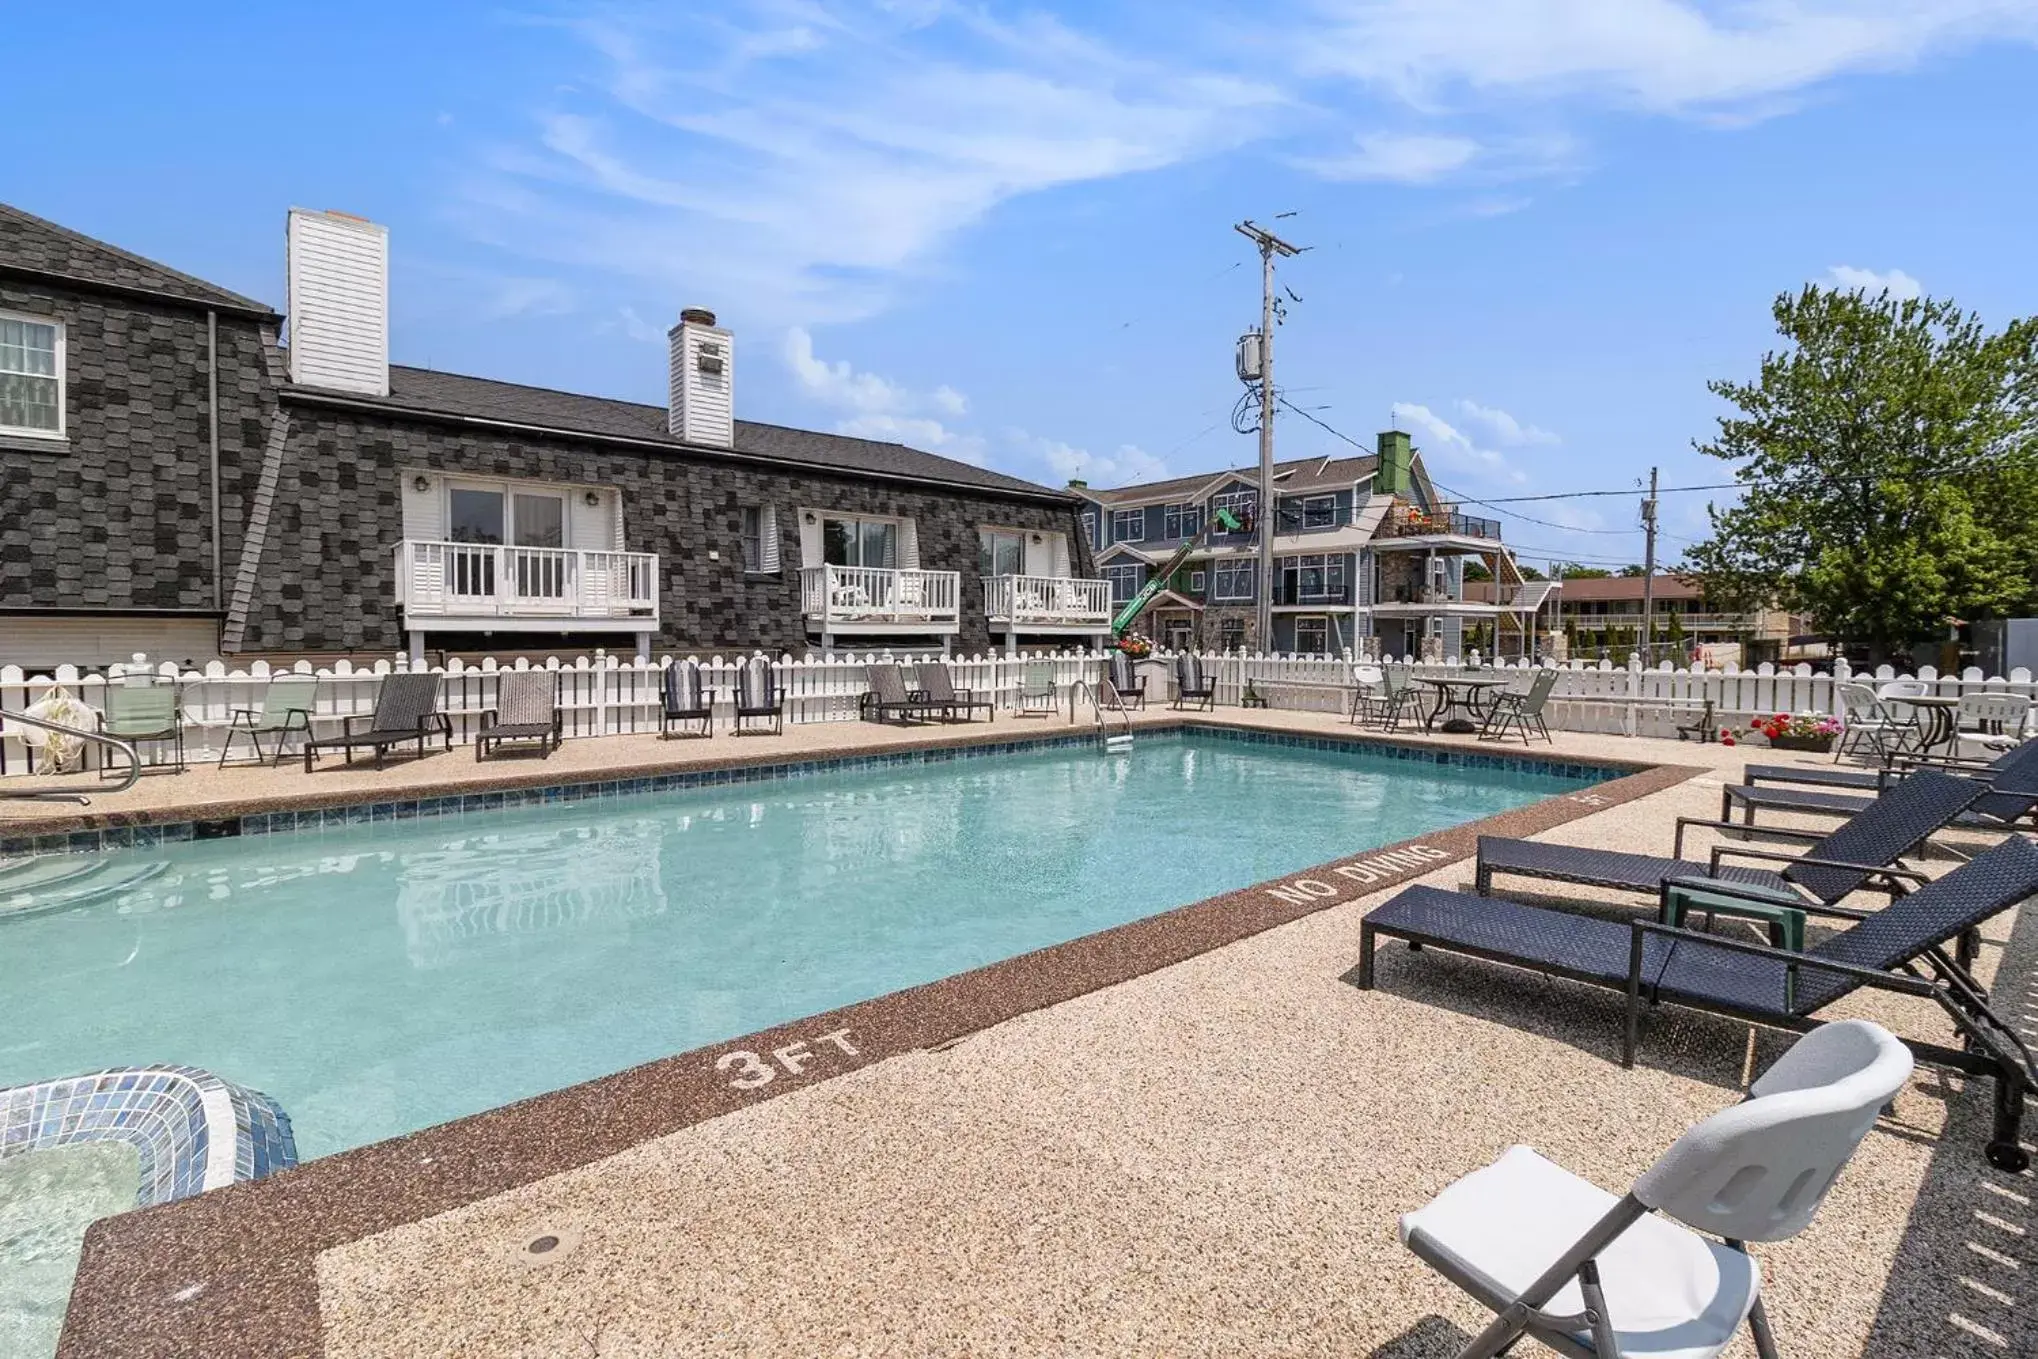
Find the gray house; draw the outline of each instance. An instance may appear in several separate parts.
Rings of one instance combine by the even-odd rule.
[[[139,651],[164,658],[610,649],[961,649],[1098,643],[1109,634],[1109,587],[1096,577],[1073,495],[904,446],[734,419],[735,342],[710,312],[687,310],[669,334],[666,406],[618,401],[391,364],[387,357],[387,232],[348,215],[294,210],[288,219],[288,314],[0,204],[0,664],[107,664]]]

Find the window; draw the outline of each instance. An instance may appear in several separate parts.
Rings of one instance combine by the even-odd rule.
[[[1296,618],[1294,646],[1296,654],[1316,656],[1329,654],[1329,634],[1327,618],[1320,616],[1306,616]]]
[[[1212,598],[1219,600],[1249,600],[1253,598],[1255,563],[1249,560],[1221,561],[1215,564],[1215,585]]]
[[[1113,512],[1112,537],[1114,542],[1136,542],[1145,538],[1145,509],[1122,509]]]
[[[1205,570],[1199,569],[1190,571],[1188,581],[1191,594],[1202,595],[1206,589],[1207,574]]]
[[[823,561],[827,565],[875,568],[893,568],[897,559],[897,525],[894,521],[827,517],[823,521]]]
[[[1213,509],[1226,509],[1250,529],[1257,501],[1257,493],[1250,490],[1238,490],[1219,494],[1212,498]]]
[[[1302,522],[1305,529],[1332,527],[1336,522],[1336,499],[1333,494],[1305,497],[1302,502]]]
[[[772,574],[779,572],[781,557],[776,507],[767,505],[759,507],[744,507],[741,512],[740,538],[743,568],[746,573]]]
[[[1245,624],[1242,618],[1223,618],[1219,626],[1219,644],[1221,649],[1227,651],[1243,650],[1245,643]]]
[[[0,315],[0,430],[58,437],[63,433],[63,329],[56,323],[23,317]]]
[[[1201,529],[1201,510],[1196,504],[1173,504],[1167,506],[1165,512],[1165,537],[1174,540],[1192,539]]]
[[[1103,545],[1097,542],[1098,517],[1095,511],[1084,511],[1080,516],[1080,523],[1083,539],[1094,547]]]
[[[1024,574],[1024,535],[1018,531],[982,529],[980,533],[980,571],[986,577]]]
[[[1104,577],[1111,582],[1113,602],[1117,604],[1129,602],[1138,592],[1141,587],[1142,568],[1136,564],[1107,566],[1103,568]]]

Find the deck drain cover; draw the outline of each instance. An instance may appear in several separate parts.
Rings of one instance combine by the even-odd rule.
[[[507,1242],[507,1252],[514,1261],[530,1269],[552,1265],[573,1255],[581,1240],[579,1231],[567,1227],[547,1225]]]

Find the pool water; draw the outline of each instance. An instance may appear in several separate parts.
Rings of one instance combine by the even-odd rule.
[[[133,1146],[121,1142],[91,1141],[26,1152],[0,1159],[0,1355],[25,1359],[54,1353],[86,1229],[94,1220],[134,1208],[141,1185],[139,1154]]]
[[[1071,747],[446,817],[104,852],[110,872],[158,861],[163,869],[114,900],[0,920],[0,994],[20,1000],[0,1034],[0,1087],[122,1064],[187,1063],[275,1096],[292,1118],[300,1156],[309,1159],[1050,945],[1336,858],[1576,789],[1581,781],[1552,773],[1431,763],[1178,734],[1142,734],[1128,756]]]

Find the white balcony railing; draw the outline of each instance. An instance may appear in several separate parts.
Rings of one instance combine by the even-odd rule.
[[[959,623],[960,573],[951,571],[901,570],[827,565],[803,568],[801,575],[802,612],[807,619],[834,628],[858,625],[916,625],[928,628],[955,628]]]
[[[655,623],[658,609],[657,554],[569,550],[405,539],[396,549],[397,594],[408,618],[443,617],[558,618],[563,621],[641,617]]]
[[[1062,626],[1108,626],[1112,616],[1111,582],[1104,580],[1025,575],[1002,575],[987,577],[983,583],[985,616],[993,622]]]

